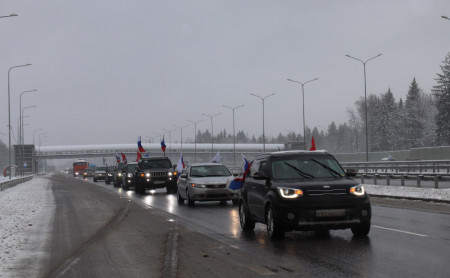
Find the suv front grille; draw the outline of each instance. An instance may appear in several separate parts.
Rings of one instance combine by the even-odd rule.
[[[151,172],[151,176],[154,177],[162,177],[167,176],[167,172],[163,171],[165,172]]]
[[[317,196],[334,195],[332,196],[341,195],[345,195],[347,194],[347,190],[345,189],[318,189],[314,190],[307,190],[307,194],[310,196]]]

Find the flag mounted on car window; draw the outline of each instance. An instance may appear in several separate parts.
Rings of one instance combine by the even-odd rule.
[[[185,166],[183,159],[183,155],[181,152],[180,157],[177,163],[177,167],[176,168],[179,173],[180,173],[184,170]]]
[[[311,142],[311,149],[310,147],[309,151],[316,151],[316,147],[314,137],[313,135]]]
[[[213,158],[212,158],[211,162],[214,163],[221,163],[220,151],[219,150]]]
[[[138,136],[138,140],[137,143],[139,151],[140,152],[142,153],[146,151],[145,150],[142,146],[141,141],[141,136]]]
[[[116,152],[115,155],[117,163],[120,163],[121,159],[119,154]]]
[[[165,157],[166,144],[165,146],[164,138],[164,134],[161,142],[161,148],[164,154]]]
[[[233,190],[237,190],[241,188],[242,188],[243,183],[245,180],[246,176],[249,172],[250,170],[250,166],[251,166],[247,159],[246,159],[244,155],[241,154],[243,159],[243,163],[242,170],[243,172],[242,177],[237,178],[231,181],[229,187],[229,189]]]
[[[121,155],[122,157],[122,161],[126,164],[127,164],[127,160],[125,154],[124,155],[122,151]]]

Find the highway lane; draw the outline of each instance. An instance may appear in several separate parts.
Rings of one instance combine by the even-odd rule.
[[[263,225],[257,224],[255,232],[249,235],[241,232],[237,207],[232,206],[230,201],[226,207],[216,202],[196,203],[195,207],[182,206],[178,205],[175,195],[167,195],[164,190],[150,191],[144,196],[135,195],[133,191],[125,191],[98,182],[97,185],[113,191],[136,202],[160,211],[164,214],[169,214],[182,224],[241,250],[247,250],[259,257],[273,261],[273,265],[280,266],[273,271],[299,271],[299,264],[316,270],[330,276],[369,276],[373,277],[386,276],[418,277],[423,276],[445,277],[450,271],[450,266],[447,261],[450,254],[450,215],[445,213],[439,213],[417,210],[373,205],[372,229],[368,238],[364,239],[353,238],[351,230],[343,230],[331,231],[329,237],[321,238],[310,232],[296,232],[288,233],[282,241],[273,242],[268,239]]]
[[[299,275],[322,277],[424,277],[446,277],[450,271],[448,260],[450,253],[450,214],[419,210],[373,205],[372,229],[368,238],[353,238],[350,230],[331,231],[329,236],[319,237],[311,232],[295,232],[287,233],[285,239],[278,241],[268,240],[264,225],[257,224],[254,233],[245,234],[240,230],[238,211],[230,202],[226,205],[221,205],[217,202],[197,203],[195,207],[181,206],[177,204],[176,195],[167,195],[164,190],[149,191],[143,196],[137,195],[132,191],[126,191],[100,182],[94,183],[90,180],[85,181],[68,177],[58,176],[58,183],[85,184],[97,188],[96,192],[103,192],[104,196],[100,205],[93,192],[85,195],[81,190],[78,194],[85,200],[81,209],[87,213],[97,213],[92,208],[103,210],[104,218],[111,218],[107,211],[112,215],[123,205],[123,200],[127,199],[137,206],[141,207],[162,219],[170,219],[179,231],[180,237],[177,249],[179,256],[178,270],[186,270],[190,267],[188,261],[193,257],[194,251],[201,252],[206,246],[202,240],[208,237],[220,243],[214,252],[216,257],[225,260],[223,264],[249,269],[259,276],[276,275],[276,277],[287,277]],[[110,247],[97,249],[97,256],[107,256],[102,259],[95,259],[96,262],[109,261],[110,265],[102,267],[107,270],[115,260],[113,254],[103,255]],[[69,225],[79,234],[86,234],[81,227],[84,224],[76,222]],[[157,229],[146,222],[156,220],[149,220],[147,215],[141,213],[138,217],[143,217],[141,221],[151,229]],[[75,235],[73,239],[59,239],[59,244],[75,242],[79,236]],[[132,250],[123,249],[121,254],[146,251],[137,248]],[[126,222],[117,229],[136,229]],[[67,190],[63,187],[56,194],[63,199]],[[225,250],[232,255],[221,258],[220,251]],[[222,277],[227,277],[227,269],[220,269]],[[144,238],[140,238],[142,246],[148,245]],[[105,224],[93,222],[93,226]],[[154,237],[160,235],[155,230]],[[70,233],[65,226],[65,233]],[[186,277],[179,273],[178,277]],[[67,214],[63,211],[61,217]],[[121,236],[115,236],[120,240]]]

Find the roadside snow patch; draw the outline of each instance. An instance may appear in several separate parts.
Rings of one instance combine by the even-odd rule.
[[[406,187],[396,186],[376,185],[364,184],[366,190],[369,195],[375,195],[396,197],[413,198],[428,200],[435,200],[450,201],[450,189],[440,189],[420,188]]]

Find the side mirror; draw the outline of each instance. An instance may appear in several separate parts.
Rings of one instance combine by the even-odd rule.
[[[233,173],[232,173],[234,177],[238,177],[239,176],[239,172],[237,171],[233,171]]]
[[[179,176],[182,178],[187,178],[187,175],[184,173]]]
[[[267,180],[269,177],[264,173],[259,171],[257,172],[253,175],[253,178],[256,180]]]
[[[353,177],[357,175],[357,173],[358,173],[356,169],[347,169],[346,171],[346,175],[349,177]]]

